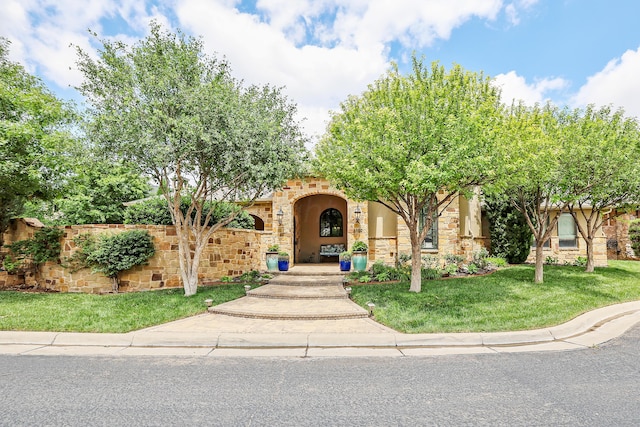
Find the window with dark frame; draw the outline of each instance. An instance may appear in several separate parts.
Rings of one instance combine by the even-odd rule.
[[[424,240],[421,245],[422,249],[438,249],[438,216],[436,212],[434,212],[432,220],[432,224]],[[424,225],[426,219],[424,209],[420,215],[420,219],[419,226],[421,230]]]
[[[342,215],[339,210],[333,208],[329,208],[322,212],[320,216],[320,237],[343,237],[343,220]]]

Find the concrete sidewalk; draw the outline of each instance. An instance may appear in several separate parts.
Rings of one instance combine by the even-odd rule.
[[[432,356],[450,354],[468,354],[537,351],[560,351],[582,349],[596,346],[619,336],[640,321],[640,301],[601,308],[582,315],[562,325],[530,331],[487,333],[406,334],[393,331],[369,319],[315,320],[276,320],[241,318],[209,313],[125,334],[113,334],[0,331],[0,354],[31,355],[121,355],[239,357],[340,357],[344,356],[363,357],[377,356],[390,357]]]

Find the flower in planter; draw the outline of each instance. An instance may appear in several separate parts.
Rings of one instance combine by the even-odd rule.
[[[369,249],[368,248],[367,244],[363,242],[358,240],[359,241],[355,241],[352,247],[352,252],[365,252]]]

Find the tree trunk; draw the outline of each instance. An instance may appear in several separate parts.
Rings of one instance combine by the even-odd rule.
[[[535,263],[535,276],[534,283],[543,283],[543,265],[544,260],[543,255],[543,245],[538,245],[536,242]]]
[[[118,277],[116,276],[115,276],[111,278],[112,280],[112,289],[113,293],[118,293],[119,285]]]
[[[590,238],[585,239],[587,247],[587,261],[586,265],[585,272],[591,273],[594,272],[594,266],[593,239],[592,237],[588,237]]]
[[[414,292],[418,293],[421,292],[421,270],[422,266],[421,261],[421,245],[417,242],[417,238],[413,238],[411,243],[412,247],[412,264],[411,279],[410,292]]]

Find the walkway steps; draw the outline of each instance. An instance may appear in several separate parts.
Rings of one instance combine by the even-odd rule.
[[[342,286],[330,285],[303,286],[287,285],[279,285],[269,284],[249,291],[247,295],[251,297],[262,298],[296,299],[346,299],[347,295]]]
[[[320,320],[365,318],[369,315],[364,309],[356,305],[347,299],[328,301],[324,299],[312,300],[301,300],[273,299],[249,297],[244,297],[239,299],[210,308],[208,312],[230,316],[278,320]]]
[[[285,274],[278,274],[266,285],[248,291],[245,297],[209,308],[210,313],[239,317],[261,319],[284,320],[333,320],[367,318],[369,312],[350,300],[342,284],[343,275],[332,270],[328,271],[323,266],[321,271],[315,270],[290,271]]]

